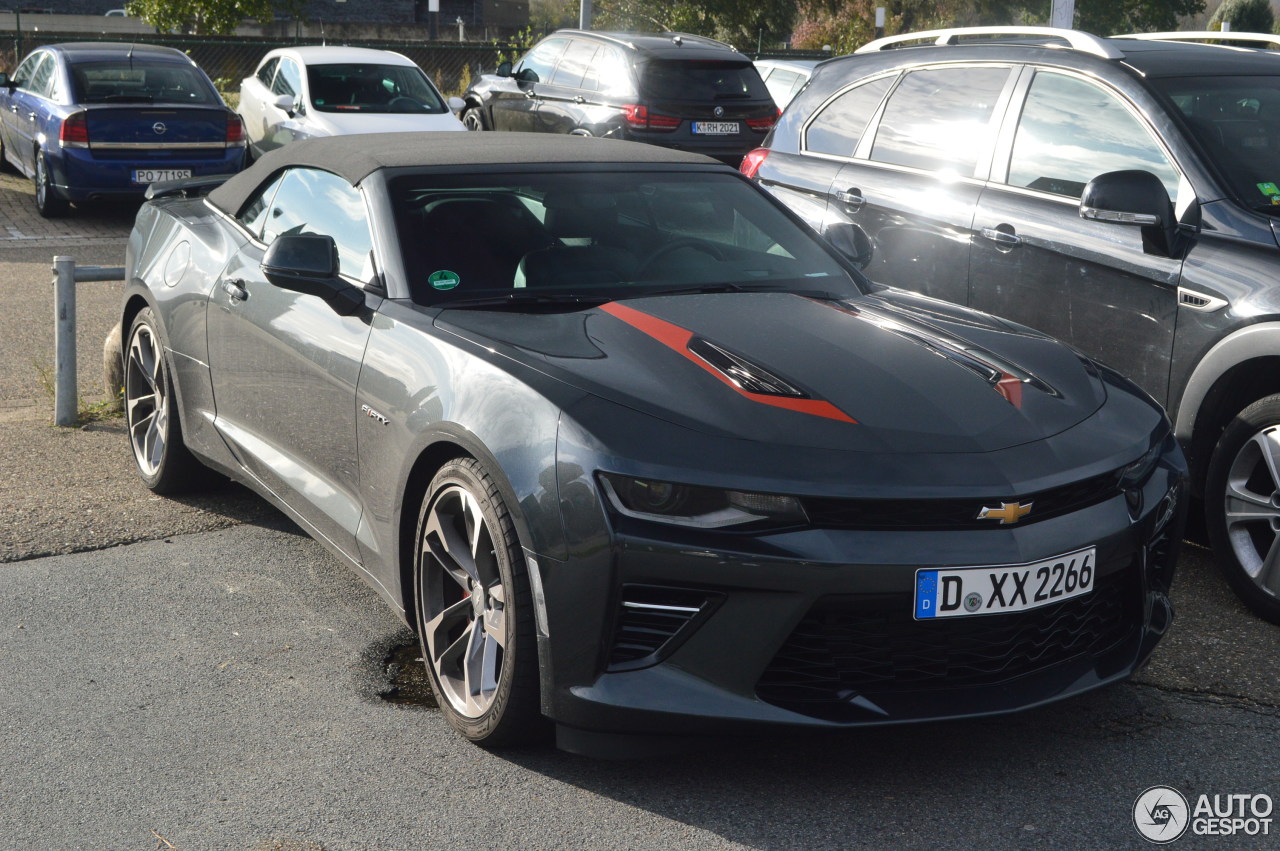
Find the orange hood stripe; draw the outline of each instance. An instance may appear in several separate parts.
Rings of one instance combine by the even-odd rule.
[[[718,370],[689,350],[688,345],[694,333],[671,323],[616,302],[611,302],[600,306],[603,311],[628,324],[667,346],[703,369],[739,394],[755,402],[807,414],[854,424],[858,422],[830,403],[821,400],[778,397],[754,393],[744,390]]]

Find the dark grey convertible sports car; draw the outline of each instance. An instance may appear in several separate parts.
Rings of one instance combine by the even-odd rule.
[[[353,567],[415,628],[445,717],[465,737],[491,745],[533,738],[553,720],[562,748],[600,751],[627,735],[728,730],[750,724],[836,727],[979,715],[1021,709],[1122,679],[1143,664],[1170,622],[1169,589],[1182,525],[1184,463],[1161,410],[1124,378],[1042,335],[982,314],[869,284],[845,256],[733,170],[698,156],[629,143],[513,134],[399,134],[330,138],[291,145],[203,195],[200,183],[162,187],[140,211],[130,242],[124,317],[128,430],[142,480],[161,494],[193,485],[207,467],[249,484]]]

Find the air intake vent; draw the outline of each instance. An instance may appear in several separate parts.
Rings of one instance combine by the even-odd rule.
[[[1178,292],[1178,302],[1180,306],[1187,307],[1202,312],[1213,312],[1223,307],[1228,303],[1224,300],[1179,287]]]
[[[688,349],[723,374],[744,391],[757,394],[798,398],[809,398],[808,394],[784,380],[739,356],[735,355],[704,339],[694,337],[688,344]]]
[[[613,645],[609,655],[607,671],[633,670],[655,664],[671,652],[685,638],[694,631],[694,622],[711,612],[722,596],[692,590],[636,585],[623,586]]]

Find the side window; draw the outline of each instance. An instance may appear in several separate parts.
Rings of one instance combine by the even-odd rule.
[[[785,103],[789,97],[792,87],[801,75],[793,71],[782,69],[771,69],[769,75],[763,79],[775,103]]]
[[[276,76],[272,90],[273,94],[298,96],[302,89],[300,72],[296,63],[288,58],[283,58],[279,66],[279,72]]]
[[[634,90],[629,67],[626,58],[620,50],[607,45],[600,47],[585,75],[582,88],[617,95],[628,93]]]
[[[1099,174],[1116,170],[1137,169],[1149,171],[1161,179],[1172,198],[1176,198],[1179,182],[1178,173],[1146,127],[1124,105],[1118,97],[1096,85],[1074,77],[1048,72],[1038,72],[1033,80],[1020,117],[1011,156],[1008,184],[1078,199],[1088,181]]]
[[[551,79],[551,83],[555,85],[578,88],[595,88],[594,83],[589,86],[584,85],[584,78],[598,50],[598,44],[587,41],[574,39],[566,50]]]
[[[876,133],[871,158],[875,161],[966,176],[972,176],[980,155],[989,145],[993,134],[992,117],[997,100],[1009,76],[1008,68],[951,67],[918,70],[908,73],[889,99]]]
[[[55,72],[57,61],[52,56],[48,56],[37,68],[28,87],[32,93],[48,98],[52,96],[54,85]]]
[[[548,81],[553,69],[570,40],[563,38],[554,38],[544,41],[536,46],[523,58],[515,71],[521,80],[531,82]]]
[[[836,98],[812,120],[805,132],[805,151],[848,157],[852,157],[869,121],[894,80],[894,76],[885,76],[853,88]]]
[[[333,237],[337,245],[341,274],[361,282],[369,282],[374,274],[371,257],[372,239],[362,195],[341,178],[328,172],[304,168],[296,168],[287,172],[270,205],[261,240],[268,245],[282,234],[319,234]]]
[[[266,214],[283,179],[282,175],[272,180],[268,185],[253,196],[237,217],[238,221],[257,239],[262,239],[262,229],[266,219]]]
[[[13,74],[12,79],[18,88],[25,89],[29,88],[29,83],[38,63],[46,55],[43,53],[34,53],[25,58]]]
[[[263,86],[270,89],[272,83],[272,79],[280,60],[279,57],[274,57],[262,65],[257,72],[256,76]]]

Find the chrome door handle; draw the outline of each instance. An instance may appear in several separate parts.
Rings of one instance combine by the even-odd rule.
[[[229,297],[232,303],[238,303],[248,299],[248,293],[242,286],[244,282],[241,280],[226,280],[222,285],[222,289]]]
[[[580,95],[574,97],[574,103],[581,104],[585,102],[585,99]]]
[[[524,97],[528,99],[532,99],[536,96],[534,90],[530,89],[524,92]]]
[[[31,120],[35,120],[37,117],[37,113],[35,112],[30,112],[27,117]]]
[[[835,196],[838,201],[854,210],[860,209],[866,202],[865,197],[861,194],[860,189],[853,189],[836,191]]]
[[[1014,233],[994,228],[985,227],[981,229],[981,236],[992,241],[1003,247],[1011,247],[1019,245],[1022,239]]]

